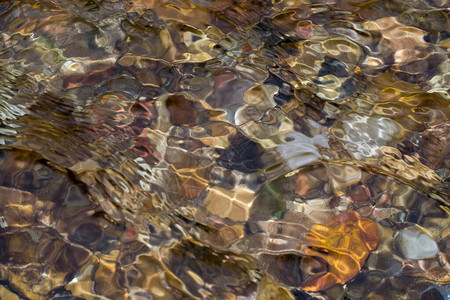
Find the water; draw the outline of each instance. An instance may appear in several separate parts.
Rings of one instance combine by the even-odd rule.
[[[449,117],[448,2],[439,0],[421,1],[199,1],[103,1],[1,1],[0,7],[0,299],[448,299],[449,269]]]

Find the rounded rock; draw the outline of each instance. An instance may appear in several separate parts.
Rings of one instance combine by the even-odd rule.
[[[415,260],[431,258],[435,256],[438,252],[438,248],[437,244],[431,237],[426,234],[421,232],[416,229],[405,229],[398,232],[394,239],[394,243],[396,251],[399,255],[407,259],[413,259]]]

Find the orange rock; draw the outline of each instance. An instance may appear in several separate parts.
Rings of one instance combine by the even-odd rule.
[[[319,224],[313,225],[310,231],[305,237],[310,247],[304,251],[306,255],[321,258],[329,265],[327,271],[316,274],[303,283],[302,288],[308,291],[317,291],[322,290],[334,284],[342,284],[346,282],[357,274],[365,262],[370,252],[378,246],[379,240],[379,235],[376,223],[367,218],[362,218],[355,212],[350,212],[337,215],[335,219],[331,223],[324,225]]]

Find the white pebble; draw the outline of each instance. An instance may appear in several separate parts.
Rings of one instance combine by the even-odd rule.
[[[438,247],[436,243],[430,236],[415,229],[405,229],[400,231],[396,236],[394,241],[396,249],[401,256],[407,259],[412,259],[416,260],[430,258],[434,257],[438,251]]]

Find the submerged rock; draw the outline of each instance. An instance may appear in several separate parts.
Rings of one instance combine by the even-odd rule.
[[[389,0],[323,1],[202,0],[120,1],[23,0],[1,2],[0,7],[0,212],[0,299],[204,299],[437,299],[446,293],[436,285],[449,284],[450,212],[448,197],[450,110],[448,103],[449,61],[447,57],[450,43],[444,0],[404,1]]]
[[[426,234],[421,232],[416,229],[405,229],[400,231],[399,231],[394,240],[395,248],[399,255],[407,259],[413,259],[415,260],[431,258],[435,256],[438,251],[438,247],[435,241],[431,237]]]

